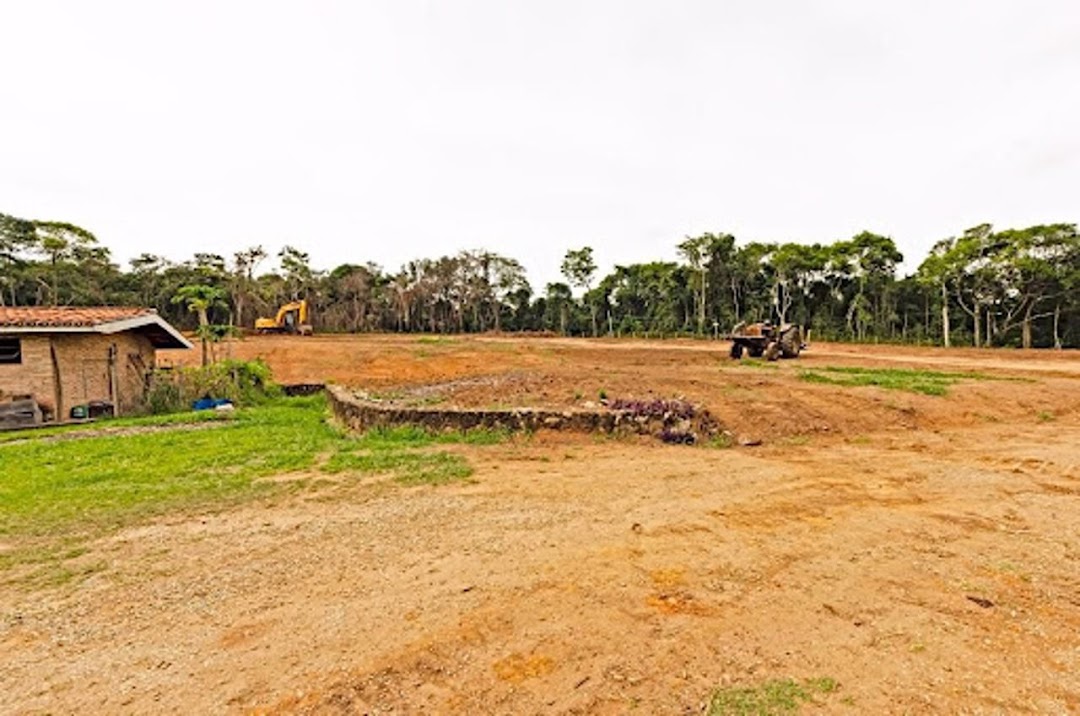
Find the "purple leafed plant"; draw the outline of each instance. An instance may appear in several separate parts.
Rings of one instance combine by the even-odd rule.
[[[696,438],[693,433],[665,428],[659,435],[660,440],[666,443],[691,445],[696,442]]]

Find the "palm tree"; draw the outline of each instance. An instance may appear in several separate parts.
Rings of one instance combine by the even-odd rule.
[[[198,284],[181,286],[171,301],[176,304],[185,303],[189,311],[197,313],[199,326],[196,332],[201,341],[202,355],[202,364],[205,368],[209,363],[208,356],[208,340],[217,340],[217,334],[210,324],[208,316],[210,309],[216,306],[223,305],[225,297],[225,293],[221,288]]]

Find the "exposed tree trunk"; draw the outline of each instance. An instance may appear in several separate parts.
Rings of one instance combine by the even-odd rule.
[[[949,304],[946,285],[943,281],[941,285],[942,299],[942,321],[943,343],[944,347],[950,347],[951,343],[951,330],[949,316]]]
[[[700,290],[697,323],[698,321],[698,333],[703,335],[706,316],[707,273],[704,266],[700,272],[701,283]]]
[[[1059,330],[1060,322],[1061,305],[1060,302],[1055,305],[1053,324],[1054,348],[1057,350],[1061,350],[1063,346]]]
[[[741,320],[741,316],[737,278],[733,273],[731,280],[731,288],[732,292],[735,323],[738,324]]]
[[[207,311],[206,307],[199,306],[197,310],[200,329],[201,347],[202,356],[201,357],[201,363],[203,367],[209,366],[208,343],[206,333],[206,328],[209,324]]]
[[[929,296],[927,293],[924,297],[924,335],[929,336],[931,327],[930,320],[930,313]]]
[[[1028,305],[1021,325],[1022,331],[1022,345],[1024,349],[1028,349],[1032,348],[1032,315],[1035,303],[1033,302]]]
[[[234,301],[235,307],[234,325],[239,328],[244,326],[244,314],[245,302],[243,293],[241,292],[236,297]]]
[[[791,303],[787,289],[786,282],[781,281],[777,281],[774,288],[774,306],[777,312],[779,325],[785,324],[787,311]]]
[[[52,260],[52,274],[53,278],[52,289],[52,306],[59,306],[58,290],[59,276],[59,264],[56,256],[54,253]]]
[[[979,303],[975,301],[973,310],[971,313],[973,321],[973,345],[977,348],[981,346],[981,323],[982,319],[981,314],[981,307]]]

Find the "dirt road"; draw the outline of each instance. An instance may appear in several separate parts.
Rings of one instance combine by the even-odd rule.
[[[777,369],[730,365],[711,344],[485,340],[433,342],[381,337],[252,340],[232,347],[234,355],[264,355],[284,380],[332,379],[390,393],[437,382],[439,399],[476,404],[529,400],[570,405],[608,395],[684,395],[705,405],[743,435],[761,436],[763,446],[722,450],[559,435],[460,449],[477,468],[471,484],[407,488],[379,480],[338,483],[217,514],[176,515],[100,540],[91,551],[109,567],[76,587],[45,592],[0,594],[0,713],[700,713],[715,688],[784,678],[834,678],[840,687],[807,711],[834,713],[1076,713],[1080,711],[1080,377],[1077,357],[989,353],[823,347]],[[1006,379],[961,381],[944,397],[806,383],[797,372],[817,366],[881,363],[985,371]]]

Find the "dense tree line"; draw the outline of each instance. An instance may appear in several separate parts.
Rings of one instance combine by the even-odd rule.
[[[566,282],[554,282],[535,292],[518,260],[488,251],[463,251],[452,256],[418,259],[391,273],[372,263],[341,265],[329,271],[317,271],[304,251],[287,245],[275,255],[277,270],[261,271],[273,257],[259,245],[228,256],[200,253],[179,264],[153,254],[142,254],[123,271],[91,232],[68,223],[26,220],[0,214],[0,305],[141,305],[153,307],[175,324],[192,329],[207,325],[251,327],[257,315],[273,315],[277,306],[289,300],[308,299],[317,330],[348,332],[382,331],[421,332],[545,331],[573,335],[665,336],[679,334],[716,335],[743,321],[799,322],[810,327],[816,337],[862,341],[896,341],[987,346],[1018,345],[1038,347],[1080,346],[1080,239],[1074,224],[1056,224],[998,231],[984,224],[939,242],[911,276],[896,276],[903,257],[891,238],[868,232],[828,244],[738,242],[729,234],[704,234],[678,243],[679,262],[660,261],[619,266],[600,278],[591,247],[568,251],[560,267]]]

